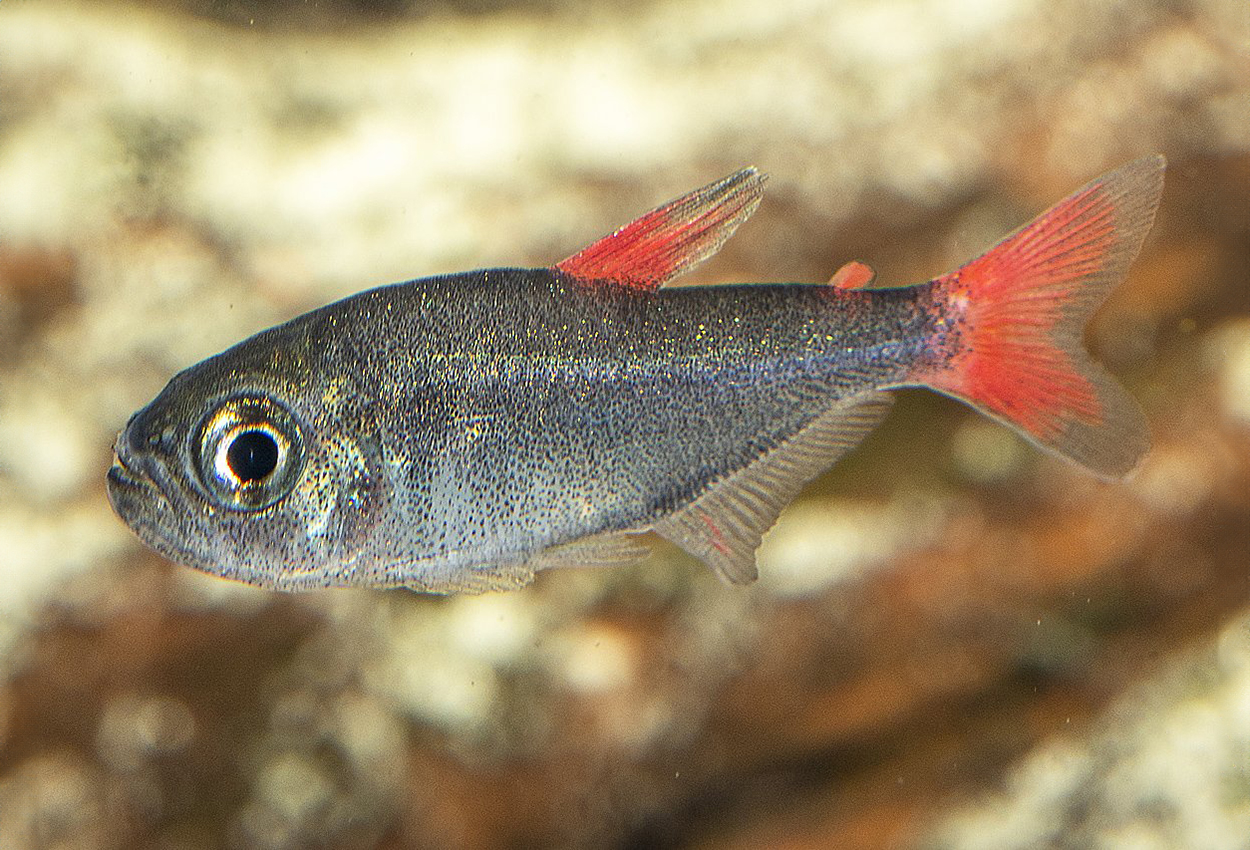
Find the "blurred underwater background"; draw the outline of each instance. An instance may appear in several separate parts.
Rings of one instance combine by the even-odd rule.
[[[630,5],[562,0],[98,2],[0,2],[0,848],[521,848],[1250,848],[1250,6],[1242,0],[654,0]],[[760,582],[733,588],[670,548],[635,569],[550,571],[519,593],[452,598],[352,590],[282,596],[206,577],[149,553],[111,513],[103,488],[115,433],[176,371],[265,327],[368,286],[471,267],[550,264],[661,202],[752,163],[771,175],[762,208],[690,281],[824,280],[845,261],[859,258],[899,285],[946,272],[1102,171],[1156,150],[1170,158],[1161,215],[1139,261],[1089,329],[1089,346],[1144,405],[1156,446],[1128,481],[1105,483],[1036,450],[951,399],[906,391],[883,427],[785,512],[759,552]]]

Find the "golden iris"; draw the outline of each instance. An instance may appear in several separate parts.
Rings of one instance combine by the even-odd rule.
[[[195,461],[200,478],[209,494],[224,507],[232,510],[253,511],[268,507],[285,497],[293,488],[303,464],[303,446],[299,429],[290,413],[280,404],[264,395],[228,399],[208,416],[200,427]]]

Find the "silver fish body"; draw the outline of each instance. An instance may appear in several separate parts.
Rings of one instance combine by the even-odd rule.
[[[107,490],[117,512],[147,544],[172,559],[223,577],[283,590],[355,585],[451,592],[517,587],[552,565],[625,563],[645,554],[636,534],[653,530],[679,544],[732,582],[755,578],[754,549],[783,506],[878,423],[889,407],[888,389],[920,384],[964,399],[1046,447],[1108,476],[1127,472],[1147,448],[1145,426],[1135,405],[1079,348],[1079,327],[1109,289],[1121,280],[1150,225],[1162,182],[1162,158],[1146,158],[1095,181],[958,271],[912,287],[878,288],[863,264],[848,264],[828,285],[776,284],[672,288],[667,282],[715,251],[759,202],[763,179],[751,168],[662,206],[550,269],[495,269],[414,280],[364,292],[269,329],[176,375],[119,435]]]
[[[906,289],[848,299],[832,314],[827,286],[676,287],[655,293],[587,287],[551,269],[498,269],[412,281],[362,293],[271,329],[183,372],[129,423],[119,442],[111,493],[123,517],[160,508],[139,533],[168,557],[223,576],[284,589],[350,584],[438,589],[505,579],[546,550],[575,541],[645,528],[691,501],[708,486],[788,440],[826,410],[901,381],[911,363],[931,351],[932,321],[919,306],[924,290]],[[197,446],[225,405],[245,403],[288,412],[304,473],[285,500],[253,513],[222,508],[204,481],[207,451]],[[584,549],[582,557],[622,556],[628,549],[600,544]]]

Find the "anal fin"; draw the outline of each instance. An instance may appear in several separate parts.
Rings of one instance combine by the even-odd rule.
[[[756,579],[755,553],[765,532],[774,524],[781,511],[804,486],[862,440],[885,416],[893,400],[887,393],[872,392],[838,404],[816,418],[798,434],[744,468],[716,482],[689,505],[653,524],[653,530],[704,562],[726,581],[745,584]]]

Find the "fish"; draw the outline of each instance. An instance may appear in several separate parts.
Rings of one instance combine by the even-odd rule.
[[[898,389],[921,386],[960,400],[1047,450],[1109,480],[1129,474],[1149,449],[1148,426],[1137,402],[1085,350],[1081,336],[1089,317],[1127,273],[1152,225],[1162,190],[1165,160],[1156,155],[1135,160],[1096,179],[956,270],[917,284],[886,286],[863,261],[848,262],[826,282],[671,286],[674,280],[716,252],[761,203],[765,176],[751,167],[670,201],[549,267],[488,269],[420,278],[364,291],[267,329],[179,373],[119,433],[106,487],[113,509],[141,540],[166,558],[223,578],[282,591],[359,586],[451,594],[520,588],[539,571],[563,566],[621,566],[645,557],[658,534],[734,584],[756,579],[755,550],[784,507],[883,420]]]

